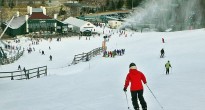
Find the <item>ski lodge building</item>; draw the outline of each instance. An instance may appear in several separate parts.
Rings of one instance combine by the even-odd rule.
[[[69,30],[71,30],[76,33],[78,33],[84,36],[90,36],[93,34],[91,33],[96,33],[96,26],[89,22],[79,19],[72,17],[71,17],[67,18],[67,19],[63,21],[63,23],[68,25]]]
[[[67,30],[62,28],[65,27],[67,28],[66,24],[64,24],[60,21],[57,20],[57,14],[54,14],[54,17],[52,18],[46,15],[46,11],[45,7],[35,8],[33,8],[29,6],[27,6],[27,12],[28,14],[23,16],[19,16],[19,12],[17,12],[14,18],[4,23],[3,24],[3,29],[5,29],[8,24],[9,24],[8,28],[5,33],[10,36],[14,37],[18,35],[20,35],[34,33],[36,34],[37,33],[40,35],[49,35],[57,33],[55,32],[63,33],[64,30]],[[61,28],[59,28],[57,30],[57,26]]]

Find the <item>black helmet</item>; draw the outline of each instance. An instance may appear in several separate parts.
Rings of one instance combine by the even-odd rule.
[[[133,66],[136,66],[135,63],[131,63],[129,66],[129,68]]]

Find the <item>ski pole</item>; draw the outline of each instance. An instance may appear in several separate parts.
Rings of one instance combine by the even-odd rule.
[[[126,98],[128,109],[129,110],[130,110],[129,103],[128,102],[127,93],[125,91]]]
[[[163,107],[157,99],[156,97],[147,84],[146,85],[147,87],[150,91],[155,99],[158,103],[162,110],[164,110],[164,108]]]

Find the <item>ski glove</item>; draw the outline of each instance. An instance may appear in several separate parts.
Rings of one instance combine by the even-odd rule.
[[[123,90],[125,93],[127,90],[127,88],[124,87]]]

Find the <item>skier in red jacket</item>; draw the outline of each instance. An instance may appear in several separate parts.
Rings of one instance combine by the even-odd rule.
[[[142,81],[145,85],[147,83],[146,78],[142,72],[138,71],[136,65],[133,63],[132,62],[129,66],[130,69],[128,74],[127,75],[124,87],[123,91],[124,90],[126,92],[130,82],[131,82],[131,86],[130,88],[132,99],[132,103],[135,110],[139,110],[138,99],[139,99],[141,105],[143,110],[147,110],[147,105],[144,99],[143,94],[143,88]]]

